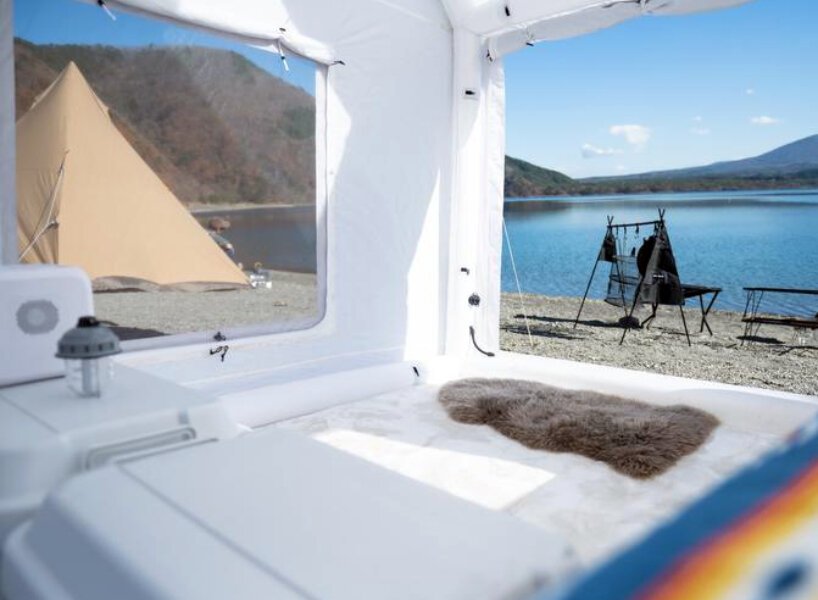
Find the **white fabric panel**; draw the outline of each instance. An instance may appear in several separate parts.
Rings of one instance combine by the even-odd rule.
[[[122,8],[143,14],[183,23],[234,36],[262,47],[269,47],[279,40],[291,50],[325,64],[344,59],[333,52],[338,33],[344,34],[342,29],[330,27],[326,35],[312,37],[301,30],[299,26],[305,16],[317,13],[315,2],[288,3],[284,0],[234,0],[228,3],[218,0],[105,0],[109,6]],[[448,18],[438,0],[371,0],[365,3],[353,3],[352,9],[364,12],[372,9],[371,5],[376,3],[402,14],[406,17],[419,19],[442,29],[449,29]],[[319,5],[317,11],[326,17],[326,24],[331,26],[337,23],[332,14],[336,6],[328,7]]]
[[[0,93],[0,264],[17,264],[17,246],[15,180],[15,117],[14,94],[4,92],[14,89],[13,21],[12,14],[12,0],[0,0],[0,89],[5,93]]]
[[[642,14],[639,5],[634,3],[612,5],[608,8],[598,8],[588,9],[541,21],[523,28],[516,29],[490,38],[488,52],[492,59],[498,58],[522,48],[528,44],[543,41],[553,41],[582,35],[609,27],[638,16]]]
[[[476,326],[477,336],[484,350],[499,352],[500,303],[501,299],[501,269],[503,245],[503,224],[505,160],[505,101],[504,72],[501,60],[492,63],[484,62],[484,94],[486,99],[485,124],[486,138],[492,142],[486,144],[486,152],[482,171],[485,183],[481,206],[481,233],[478,239],[478,252],[482,259],[478,274],[483,295],[483,301]]]
[[[262,2],[255,0],[233,0],[228,3],[217,0],[105,0],[109,7],[114,8],[118,7],[129,8],[144,14],[168,19],[263,41],[272,41],[278,39],[281,33],[280,29],[287,25],[287,14],[281,2],[273,0]]]
[[[735,7],[749,2],[751,0],[674,0],[664,4],[656,14],[667,15],[680,15]]]
[[[507,32],[516,28],[529,27],[543,20],[558,18],[589,9],[607,9],[618,4],[634,4],[639,12],[659,14],[683,14],[736,6],[747,2],[750,0],[551,0],[547,2],[540,0],[443,0],[449,12],[451,20],[458,26],[481,35],[489,36]],[[594,31],[589,28],[585,32]]]
[[[278,53],[280,46],[324,64],[331,64],[336,60],[328,46],[301,34],[296,29],[289,26],[290,19],[281,2],[258,2],[254,0],[240,0],[227,4],[213,0],[178,0],[171,2],[164,0],[105,0],[108,7],[201,29],[223,35]]]
[[[585,2],[568,10],[536,20],[519,20],[517,11],[513,15],[514,26],[493,36],[489,42],[489,56],[495,59],[524,47],[526,44],[563,39],[583,35],[612,26],[635,17],[646,16],[679,15],[734,6],[747,2],[749,0],[646,0],[643,5],[637,0],[607,0],[603,2]]]
[[[450,283],[447,352],[455,355],[476,352],[469,334],[469,326],[475,327],[475,339],[482,349],[492,351],[497,350],[499,334],[500,262],[501,254],[505,132],[503,73],[501,62],[475,61],[473,57],[483,55],[485,51],[479,37],[465,32],[455,32],[455,76],[456,148],[455,179],[452,203],[452,236],[455,248],[450,269]],[[478,307],[470,306],[469,297],[475,293],[482,299]],[[475,93],[470,96],[465,95],[467,88]],[[469,269],[467,274],[461,268]]]
[[[353,9],[348,1],[339,22],[348,38],[335,46],[347,65],[331,68],[329,99],[331,144],[328,153],[330,171],[336,173],[330,199],[329,267],[331,298],[327,305],[336,313],[340,345],[348,349],[365,350],[384,346],[404,348],[404,357],[437,352],[440,260],[437,211],[441,196],[449,192],[441,187],[450,159],[451,33],[422,20],[408,19],[403,13],[381,4],[359,2]]]
[[[474,325],[476,308],[468,306],[468,298],[473,293],[483,294],[478,288],[476,272],[480,267],[477,252],[481,195],[483,190],[482,169],[485,144],[483,121],[485,99],[483,91],[481,62],[473,59],[481,53],[480,37],[462,31],[456,31],[454,37],[454,91],[453,95],[454,127],[453,189],[451,201],[449,283],[446,354],[461,355],[471,350],[468,328]],[[466,89],[476,92],[473,96],[467,98],[465,94]]]

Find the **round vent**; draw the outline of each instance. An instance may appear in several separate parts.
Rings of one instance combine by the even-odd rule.
[[[58,310],[54,304],[47,300],[32,300],[24,303],[19,307],[16,314],[18,327],[25,333],[33,335],[40,334],[44,334],[54,330],[59,320],[59,315]]]

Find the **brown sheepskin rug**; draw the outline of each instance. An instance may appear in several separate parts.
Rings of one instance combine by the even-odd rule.
[[[556,452],[571,452],[606,463],[618,472],[639,479],[647,479],[665,472],[682,457],[695,451],[718,425],[719,421],[709,413],[683,405],[662,407],[595,392],[567,390],[529,381],[506,379],[487,379],[473,378],[451,382],[440,388],[439,399],[451,418],[461,423],[489,425],[500,433],[531,448]]]

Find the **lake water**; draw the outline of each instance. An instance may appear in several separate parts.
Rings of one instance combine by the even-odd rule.
[[[818,190],[776,192],[720,192],[567,198],[512,199],[506,202],[506,222],[523,291],[549,295],[582,296],[605,232],[607,215],[613,215],[618,222],[648,221],[657,218],[657,207],[666,208],[665,216],[680,275],[683,282],[724,288],[715,308],[743,311],[745,300],[744,286],[818,288]],[[237,249],[237,258],[248,268],[258,261],[268,268],[301,272],[316,272],[315,206],[296,206],[199,212],[195,216],[204,225],[211,216],[227,217],[232,225],[225,235]],[[793,314],[811,315],[818,311],[818,297],[768,297],[764,306]],[[611,265],[600,262],[590,296],[602,299]],[[502,286],[504,291],[517,291],[504,239]],[[643,228],[638,236],[633,228],[627,232],[627,246],[637,248],[650,232]]]
[[[681,280],[685,282],[723,288],[714,308],[742,311],[745,304],[744,286],[806,288],[818,289],[818,190],[799,191],[719,192],[566,198],[513,199],[506,202],[506,222],[522,290],[547,295],[582,296],[606,230],[606,215],[615,216],[615,222],[649,221],[657,218],[657,206],[666,209],[665,217]],[[794,314],[813,315],[818,309],[818,297],[770,296],[765,299],[765,307]],[[600,262],[589,297],[603,298],[611,264]],[[504,291],[517,291],[505,239],[501,285]],[[649,232],[643,227],[638,235],[633,228],[627,231],[627,248],[638,247]]]
[[[195,212],[194,217],[205,227],[209,219],[216,216],[228,219],[231,225],[222,235],[233,244],[236,251],[236,260],[242,263],[245,269],[251,269],[255,263],[260,262],[264,268],[305,273],[315,273],[317,261],[316,240],[316,207],[311,205],[220,210],[210,210]]]

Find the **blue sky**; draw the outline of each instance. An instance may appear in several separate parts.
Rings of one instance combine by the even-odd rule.
[[[629,173],[697,165],[752,156],[818,131],[818,0],[756,0],[739,8],[691,16],[637,19],[597,33],[559,42],[543,43],[507,57],[507,153],[576,177]],[[277,56],[206,34],[120,13],[113,23],[98,6],[67,0],[14,0],[16,35],[37,43],[99,43],[119,45],[174,44],[200,44],[237,50],[265,69],[313,93],[314,69],[310,63],[290,57],[291,72],[285,73]]]
[[[121,46],[168,45],[202,45],[233,50],[242,54],[262,68],[281,78],[314,94],[315,67],[309,61],[288,56],[289,72],[285,71],[278,55],[224,39],[213,35],[121,12],[115,10],[116,22],[107,16],[103,10],[94,4],[88,4],[71,0],[13,0],[15,36],[37,43],[65,44],[69,43],[86,44],[91,43]]]
[[[514,156],[578,177],[636,172],[697,165],[752,156],[818,132],[818,0],[756,0],[739,8],[683,17],[641,18],[583,37],[538,45],[506,58],[507,122],[507,152]]]

